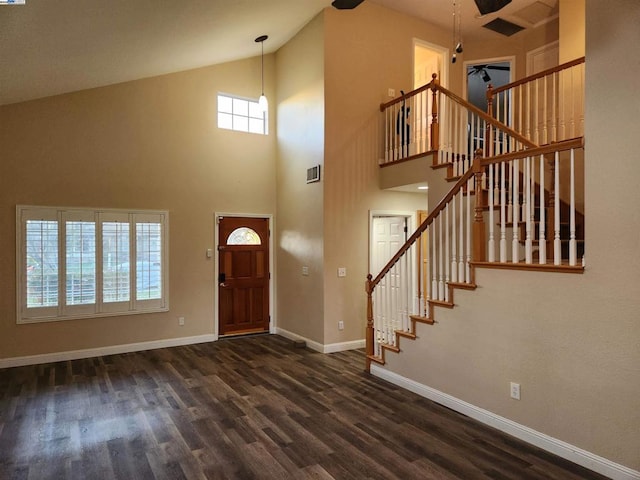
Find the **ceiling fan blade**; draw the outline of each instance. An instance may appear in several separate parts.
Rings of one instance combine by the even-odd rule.
[[[510,71],[510,67],[506,66],[495,66],[489,65],[485,67],[487,68],[486,69],[498,70],[503,71]]]
[[[332,6],[337,9],[353,9],[362,3],[365,0],[335,0],[332,2]]]
[[[474,0],[477,6],[481,15],[484,15],[495,12],[501,9],[508,4],[511,3],[511,0]]]

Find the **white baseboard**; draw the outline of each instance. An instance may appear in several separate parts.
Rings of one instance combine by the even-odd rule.
[[[0,359],[0,368],[6,368],[72,360],[140,351],[210,342],[216,341],[218,336],[210,334],[190,337],[183,337],[160,340],[102,347],[95,348],[27,356]]]
[[[365,339],[354,341],[330,344],[325,345],[281,328],[276,328],[276,334],[277,334],[294,341],[305,341],[308,348],[321,353],[334,353],[342,351],[357,349],[365,347]]]
[[[491,412],[468,403],[457,398],[389,371],[377,365],[371,364],[371,374],[465,415],[556,455],[615,480],[640,480],[640,472],[624,466],[537,431]]]
[[[324,353],[333,353],[350,350],[365,348],[365,339],[347,342],[336,343],[332,344],[324,345]]]

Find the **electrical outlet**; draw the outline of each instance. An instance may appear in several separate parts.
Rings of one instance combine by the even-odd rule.
[[[180,326],[184,326],[185,322],[185,317],[181,316],[182,317],[178,317],[178,323]]]
[[[346,267],[339,267],[338,270],[338,277],[346,277]]]
[[[391,88],[389,88],[388,91],[388,96],[393,98],[394,96],[395,98],[395,89]]]
[[[510,384],[510,394],[511,398],[516,400],[520,400],[520,384],[512,382]]]
[[[344,321],[339,321],[338,324],[338,329],[340,330],[344,330]]]

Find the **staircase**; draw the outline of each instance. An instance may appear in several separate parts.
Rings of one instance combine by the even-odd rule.
[[[385,122],[385,153],[381,166],[432,154],[434,168],[447,168],[447,180],[455,183],[408,240],[377,275],[367,276],[367,371],[373,361],[384,365],[386,351],[399,353],[401,338],[416,339],[418,324],[434,325],[436,308],[454,308],[454,294],[457,289],[475,290],[475,268],[538,270],[566,273],[584,272],[583,119],[583,88],[584,62],[583,58],[488,92],[488,112],[483,112],[440,85],[435,75],[429,84],[381,106]],[[509,122],[503,123],[496,119],[496,112]]]

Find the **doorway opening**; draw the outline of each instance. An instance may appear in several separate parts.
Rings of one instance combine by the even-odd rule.
[[[487,102],[486,93],[490,84],[494,89],[513,82],[514,66],[515,61],[514,57],[501,58],[469,61],[464,63],[464,70],[466,74],[465,93],[467,100],[472,104],[484,112],[487,112]],[[499,112],[495,112],[495,118],[503,123],[510,118],[510,107],[505,104],[505,108]]]
[[[432,81],[432,74],[436,74],[442,86],[447,87],[448,83],[448,64],[446,60],[449,54],[449,50],[445,48],[418,39],[414,39],[414,53],[413,57],[414,61],[414,89],[418,88]]]
[[[270,217],[260,217],[220,215],[216,217],[217,228],[216,232],[217,246],[217,332],[219,336],[262,333],[271,331],[271,260]]]

